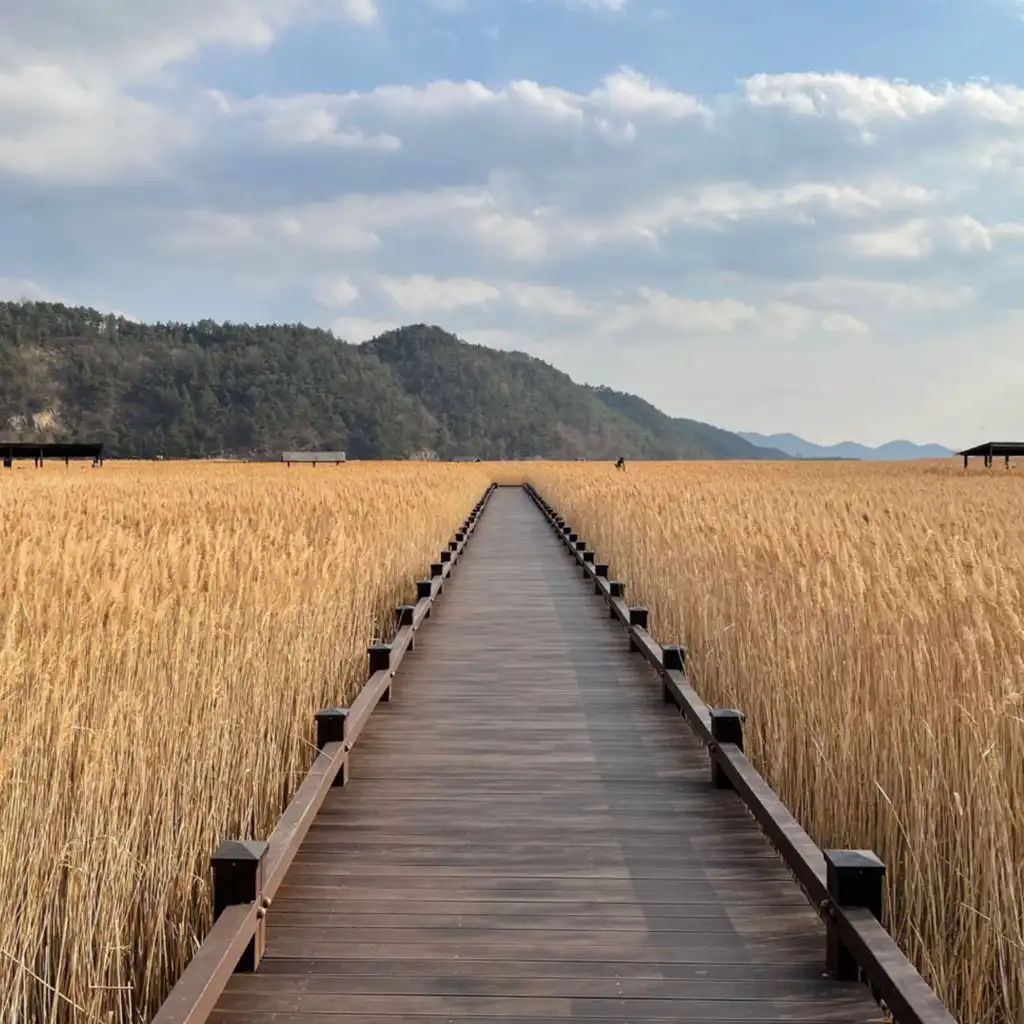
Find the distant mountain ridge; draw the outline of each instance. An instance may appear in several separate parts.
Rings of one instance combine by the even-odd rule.
[[[91,309],[44,302],[0,303],[0,437],[14,441],[103,441],[109,457],[273,457],[286,450],[341,450],[358,459],[478,457],[492,459],[780,459],[788,457],[707,424],[669,417],[638,397],[580,384],[539,358],[468,343],[436,326],[420,324],[399,328],[357,345],[302,324],[252,325],[214,322],[146,324]]]
[[[854,459],[866,461],[907,461],[921,459],[946,458],[953,454],[952,450],[938,444],[917,444],[904,440],[895,440],[874,448],[850,441],[826,446],[815,444],[790,433],[765,435],[754,432],[737,432],[737,436],[759,447],[779,450],[794,458],[817,459]]]

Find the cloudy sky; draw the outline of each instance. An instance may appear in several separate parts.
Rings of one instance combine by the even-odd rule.
[[[160,320],[304,321],[356,342],[402,323],[437,323],[474,342],[529,351],[581,379],[639,393],[667,411],[738,429],[797,432],[815,441],[912,439],[954,444],[1024,436],[1024,4],[1009,0],[174,0],[0,0],[0,298],[53,298]]]

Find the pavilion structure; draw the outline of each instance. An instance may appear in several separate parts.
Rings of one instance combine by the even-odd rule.
[[[1010,467],[1010,458],[1024,456],[1024,442],[997,442],[991,441],[964,450],[958,453],[963,458],[964,468],[968,468],[968,460],[972,457],[983,457],[985,468],[991,468],[996,457],[1004,457],[1006,469]]]
[[[94,466],[102,465],[104,447],[103,443],[25,443],[0,441],[0,457],[5,468],[12,468],[14,460],[32,459],[36,468],[40,468],[46,459],[63,459],[66,465],[72,460],[90,459]]]

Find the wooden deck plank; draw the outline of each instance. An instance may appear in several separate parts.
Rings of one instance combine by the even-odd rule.
[[[661,699],[658,685],[522,492],[502,488],[494,494],[468,551],[395,679],[393,702],[372,717],[352,757],[350,786],[330,792],[286,876],[267,919],[267,955],[257,975],[234,975],[212,1020],[258,1024],[418,1021],[812,1021],[865,1024],[883,1019],[863,986],[838,984],[824,977],[824,930],[734,794],[710,788],[705,754]]]

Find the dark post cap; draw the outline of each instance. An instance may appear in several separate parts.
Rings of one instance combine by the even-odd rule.
[[[417,598],[421,599],[430,597],[432,592],[432,581],[430,579],[417,581]]]
[[[438,577],[442,575],[444,567],[442,563],[431,563],[431,577]]]
[[[603,578],[607,578],[609,569],[609,565],[605,563],[595,563],[595,576]]]
[[[461,529],[456,532],[455,537],[456,541],[461,542],[465,540],[466,536],[466,531],[463,529]]]
[[[713,739],[720,743],[731,743],[743,750],[743,737],[742,730],[744,717],[740,711],[734,709],[714,708],[709,711],[711,731]]]
[[[685,665],[685,649],[679,645],[668,645],[663,647],[663,667],[668,670],[684,671]]]
[[[609,581],[609,588],[610,596],[615,597],[620,597],[624,596],[626,585],[624,581],[617,580]]]
[[[575,549],[578,551],[584,551],[586,548],[586,542],[582,540],[577,540],[575,543]]]
[[[828,891],[839,906],[869,908],[876,918],[881,919],[883,889],[886,865],[872,850],[827,849],[822,852],[826,865],[826,880]]]
[[[446,563],[451,561],[452,555],[452,550],[444,550],[440,552],[440,559],[441,563]]]
[[[415,609],[414,605],[403,605],[397,607],[395,610],[397,626],[403,626],[412,625]]]
[[[369,663],[369,669],[371,674],[380,671],[388,670],[390,667],[390,657],[392,648],[390,644],[376,643],[368,647]]]
[[[334,708],[321,710],[315,714],[317,741],[316,739],[317,749],[321,751],[326,744],[334,742],[344,742],[348,712],[348,708]]]
[[[593,563],[594,561],[595,555],[593,551],[583,551],[583,561],[586,563]]]
[[[247,840],[223,840],[211,858],[213,864],[229,862],[249,862],[258,863],[264,856],[268,848],[268,843],[263,841]]]
[[[631,607],[629,611],[629,624],[632,626],[638,626],[644,629],[647,629],[649,617],[648,609],[643,607]]]

